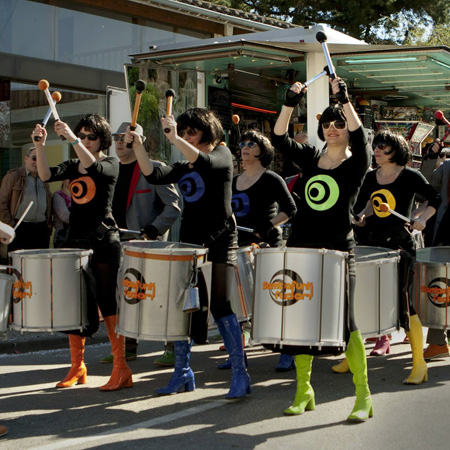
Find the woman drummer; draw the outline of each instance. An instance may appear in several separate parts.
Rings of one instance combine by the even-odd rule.
[[[187,161],[180,161],[168,166],[155,168],[147,155],[140,136],[128,130],[125,137],[126,142],[132,142],[140,167],[148,182],[155,184],[178,183],[184,198],[184,206],[180,236],[182,242],[206,246],[208,250],[208,259],[212,261],[211,300],[211,312],[218,326],[230,358],[232,369],[231,388],[225,398],[240,398],[251,392],[250,379],[245,367],[240,325],[231,308],[230,297],[230,290],[235,271],[237,242],[235,221],[232,212],[231,203],[233,168],[231,151],[225,146],[219,144],[223,135],[222,125],[212,111],[199,108],[193,108],[180,115],[176,121],[172,115],[161,119],[162,126],[169,141],[179,149]],[[195,389],[194,374],[189,365],[192,341],[175,341],[175,371],[168,385],[156,392],[165,395]],[[206,330],[206,320],[201,325]],[[192,330],[196,335],[200,334],[198,330]]]
[[[399,288],[402,296],[402,312],[401,316],[402,326],[406,329],[413,355],[413,366],[410,375],[404,380],[404,384],[419,384],[427,380],[427,368],[423,355],[423,334],[421,322],[410,299],[413,277],[413,261],[416,251],[415,240],[409,228],[420,231],[424,229],[428,219],[434,215],[440,202],[440,196],[420,172],[406,166],[413,158],[407,142],[403,137],[388,130],[383,130],[375,136],[373,146],[377,169],[367,174],[359,194],[355,210],[364,209],[358,214],[359,220],[357,225],[364,226],[366,217],[371,216],[367,240],[362,244],[389,248],[401,251]],[[414,217],[409,224],[385,209],[390,209],[406,217],[411,217],[416,194],[421,195],[427,202],[426,207],[421,207],[419,214]],[[377,342],[375,355],[389,352],[389,338],[383,335]],[[344,362],[332,369],[338,372],[345,372],[346,363]]]
[[[234,177],[232,188],[233,192],[232,205],[238,226],[254,230],[253,232],[238,230],[238,242],[240,247],[262,242],[266,243],[271,247],[278,247],[282,245],[282,235],[279,226],[295,215],[296,211],[295,203],[283,179],[276,173],[268,169],[273,160],[274,150],[269,139],[257,130],[251,130],[242,135],[240,145],[241,161],[245,170],[242,174]],[[293,356],[281,354],[279,363],[276,368],[277,371],[287,371],[293,368]],[[228,361],[217,368],[228,368]]]
[[[292,223],[292,232],[286,244],[290,247],[324,248],[349,252],[348,265],[347,325],[349,336],[346,353],[351,368],[356,389],[356,401],[348,420],[353,421],[364,421],[372,416],[372,401],[368,384],[366,356],[363,341],[355,323],[353,303],[355,280],[354,239],[350,214],[370,161],[370,148],[366,141],[361,122],[349,100],[345,83],[339,77],[331,81],[332,90],[340,103],[326,108],[319,119],[318,136],[327,143],[326,149],[322,151],[309,144],[298,144],[286,134],[293,109],[298,103],[306,90],[301,91],[301,83],[296,83],[291,87],[286,96],[285,104],[276,123],[272,142],[275,148],[299,166],[302,171],[301,185],[303,194],[298,205],[298,211]],[[297,374],[297,390],[293,404],[283,412],[287,415],[296,415],[315,408],[314,392],[310,383],[313,355],[302,348],[295,358]]]
[[[66,123],[58,121],[54,124],[57,135],[62,136],[73,146],[78,158],[65,161],[55,167],[49,167],[45,153],[46,129],[38,124],[33,131],[32,138],[36,136],[41,138],[36,144],[38,173],[42,181],[50,182],[69,179],[72,202],[68,238],[65,247],[93,249],[91,268],[95,278],[96,292],[96,300],[105,322],[114,357],[111,377],[107,384],[99,388],[104,391],[110,391],[132,386],[132,375],[124,356],[124,338],[115,333],[117,317],[116,293],[117,277],[120,259],[120,243],[119,234],[111,210],[114,187],[118,176],[119,166],[116,158],[106,156],[105,151],[111,146],[112,140],[111,130],[107,120],[96,114],[90,114],[82,117],[73,132]],[[86,383],[86,367],[84,363],[84,353],[86,336],[92,335],[98,328],[98,309],[96,303],[88,300],[89,326],[81,333],[69,332],[69,338],[72,366],[64,380],[57,384],[58,389],[68,387],[76,383],[81,384]]]

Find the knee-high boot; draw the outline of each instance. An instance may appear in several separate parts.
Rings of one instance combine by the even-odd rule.
[[[113,357],[113,368],[110,379],[107,384],[100,387],[100,390],[105,391],[113,391],[121,389],[123,387],[133,387],[132,375],[131,371],[126,362],[125,357],[125,338],[122,336],[118,336],[115,330],[116,322],[118,317],[115,315],[105,317],[104,320],[111,345]]]
[[[362,422],[373,416],[373,411],[372,400],[368,384],[367,365],[364,343],[359,330],[351,332],[350,338],[346,352],[346,355],[350,369],[353,374],[353,380],[355,387],[356,399],[354,407],[347,420],[351,421]]]
[[[405,384],[420,384],[428,380],[427,366],[423,356],[423,332],[422,325],[417,314],[410,317],[410,330],[407,335],[409,339],[412,352],[413,366],[410,375],[404,381]]]
[[[229,358],[231,363],[232,373],[231,387],[225,398],[230,399],[243,397],[247,394],[251,394],[250,377],[246,370],[243,345],[242,343],[241,328],[235,314],[233,314],[216,320],[220,334],[222,335],[226,348],[229,354]]]
[[[87,371],[86,367],[84,363],[84,356],[85,344],[86,338],[76,335],[68,334],[70,348],[71,358],[71,368],[68,373],[66,377],[60,382],[55,386],[58,388],[64,388],[69,387],[75,384],[86,384],[87,378]]]
[[[174,372],[170,381],[166,387],[157,390],[158,395],[167,395],[179,393],[184,389],[185,392],[189,392],[195,390],[195,381],[194,374],[190,366],[190,359],[192,342],[184,341],[174,341],[174,353],[175,359]]]
[[[295,398],[293,403],[289,408],[284,411],[284,415],[298,415],[303,414],[305,410],[315,410],[315,395],[310,382],[312,367],[313,355],[302,355],[296,355],[295,358],[296,372],[297,386]]]

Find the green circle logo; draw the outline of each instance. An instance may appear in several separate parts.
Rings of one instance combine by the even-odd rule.
[[[339,195],[339,186],[333,178],[327,175],[318,175],[311,178],[306,185],[305,190],[305,197],[307,202],[311,209],[318,211],[324,211],[333,207],[337,202]]]

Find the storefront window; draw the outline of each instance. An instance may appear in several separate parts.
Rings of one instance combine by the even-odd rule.
[[[117,14],[98,11],[92,8],[79,8],[75,10],[53,6],[25,0],[1,0],[2,8],[0,15],[0,51],[16,55],[50,60],[107,70],[123,71],[123,64],[130,61],[129,55],[146,51],[150,45],[159,45],[209,37],[203,34],[180,29],[175,32],[174,28],[146,21],[143,26],[131,22],[135,19]]]

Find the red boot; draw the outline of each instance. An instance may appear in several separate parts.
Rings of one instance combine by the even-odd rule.
[[[108,334],[112,349],[113,359],[113,370],[110,379],[106,385],[100,387],[100,390],[105,391],[113,391],[121,389],[123,387],[133,387],[132,375],[131,371],[126,362],[125,357],[125,340],[123,336],[118,336],[115,331],[116,322],[119,316],[114,316],[110,316],[104,317],[104,320]]]
[[[87,378],[87,371],[86,367],[84,363],[84,356],[85,344],[86,338],[76,335],[68,334],[70,347],[71,359],[72,366],[67,375],[64,379],[55,386],[58,388],[64,388],[69,387],[75,384],[86,384]]]
[[[388,336],[384,335],[379,338],[378,339],[374,348],[370,354],[370,356],[379,356],[390,353],[390,342]]]

